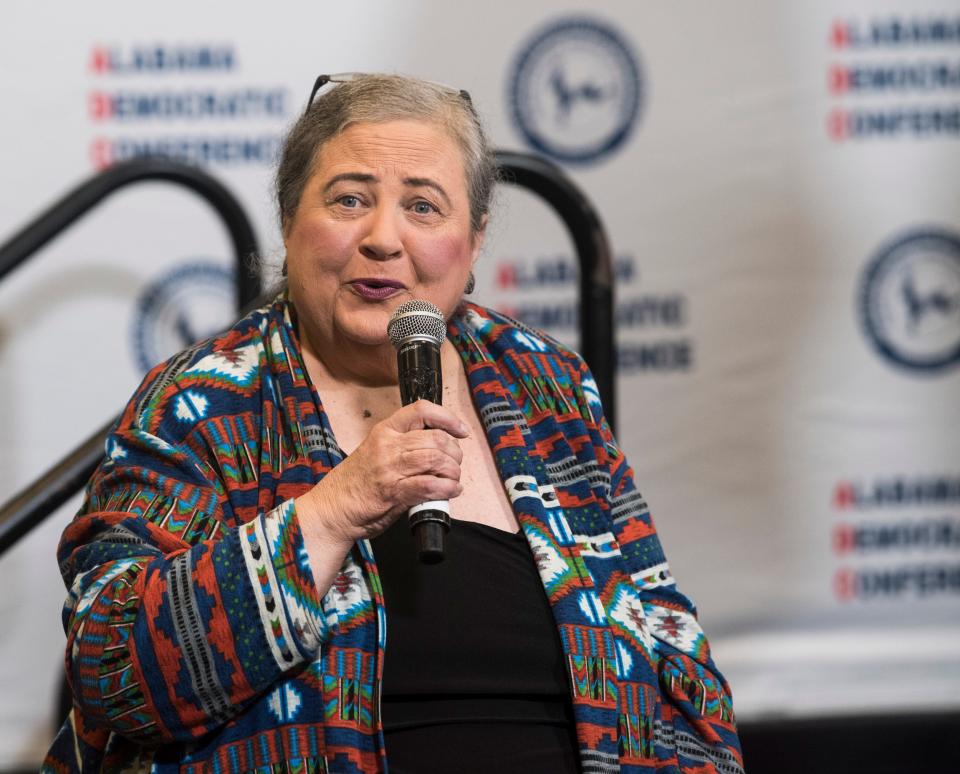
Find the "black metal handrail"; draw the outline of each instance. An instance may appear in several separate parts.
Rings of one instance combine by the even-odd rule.
[[[225,223],[236,256],[237,307],[244,310],[260,295],[260,279],[252,264],[259,251],[254,230],[241,204],[225,186],[201,169],[163,157],[142,157],[114,165],[88,179],[61,197],[0,246],[0,279],[15,269],[80,218],[116,191],[131,184],[144,181],[163,181],[189,188],[211,205]],[[0,555],[41,522],[84,486],[104,455],[104,443],[111,421],[0,507]]]
[[[152,180],[173,183],[194,191],[213,207],[225,223],[233,246],[237,264],[237,309],[244,308],[260,294],[259,276],[252,268],[252,259],[259,251],[253,228],[241,204],[225,186],[200,168],[163,157],[141,157],[114,165],[91,177],[61,197],[0,246],[0,279],[24,262],[37,251],[117,190],[133,183]]]
[[[580,312],[579,317],[580,351],[594,375],[607,419],[612,429],[616,427],[615,382],[616,357],[614,321],[613,264],[611,249],[599,216],[592,204],[559,167],[538,156],[512,152],[499,151],[495,154],[503,181],[528,188],[542,197],[557,211],[570,233],[579,263]]]
[[[536,156],[502,151],[495,154],[503,181],[522,186],[543,197],[558,213],[570,232],[580,265],[581,312],[580,317],[581,351],[595,377],[608,421],[614,426],[614,373],[612,260],[609,244],[597,213],[586,198],[558,167]],[[111,426],[111,422],[48,470],[43,476],[23,489],[0,508],[0,555],[83,487],[103,457],[105,440]],[[23,229],[8,245],[19,239],[21,245],[33,244],[35,250],[58,233],[32,224],[41,235],[21,237],[32,228]],[[240,290],[239,297],[247,301],[242,306],[244,312],[267,300],[244,295],[256,284]],[[233,201],[240,218],[246,223],[244,212],[225,188],[218,184],[224,204]],[[166,166],[164,179],[183,181],[173,175],[172,161],[161,164],[151,160],[159,168]],[[56,215],[63,229],[94,204],[95,200],[69,219]],[[4,275],[7,262],[5,245],[0,250],[0,277]],[[246,264],[241,260],[240,277],[247,274]],[[253,249],[244,255],[256,253],[251,229],[250,238]],[[42,217],[55,214],[51,207]]]

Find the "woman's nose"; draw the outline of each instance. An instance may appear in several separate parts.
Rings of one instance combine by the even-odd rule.
[[[393,208],[382,206],[374,209],[370,214],[368,231],[360,243],[360,250],[362,254],[369,258],[381,260],[399,256],[403,251],[403,245],[398,212]]]

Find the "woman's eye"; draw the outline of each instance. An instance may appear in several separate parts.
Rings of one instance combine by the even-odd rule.
[[[419,201],[414,204],[412,209],[418,214],[424,215],[428,215],[436,212],[436,208],[431,204],[425,201]]]
[[[338,201],[341,205],[350,208],[354,208],[360,206],[360,201],[358,197],[353,195],[344,195],[339,198]]]

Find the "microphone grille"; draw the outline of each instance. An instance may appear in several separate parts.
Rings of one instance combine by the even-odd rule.
[[[439,347],[442,343],[445,336],[446,322],[440,310],[432,303],[418,299],[413,299],[400,305],[392,315],[387,327],[388,335],[394,347],[398,348],[409,341],[419,339],[427,339]]]

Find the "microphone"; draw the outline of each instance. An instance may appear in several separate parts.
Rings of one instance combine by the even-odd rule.
[[[442,378],[440,358],[440,348],[445,336],[446,322],[440,310],[430,302],[414,299],[401,304],[392,315],[387,327],[388,336],[397,351],[399,382],[402,404],[407,405],[422,398],[437,404],[442,403]],[[426,564],[436,564],[444,559],[446,534],[450,527],[449,501],[429,501],[410,507],[408,514],[409,524],[415,540],[419,560]]]

